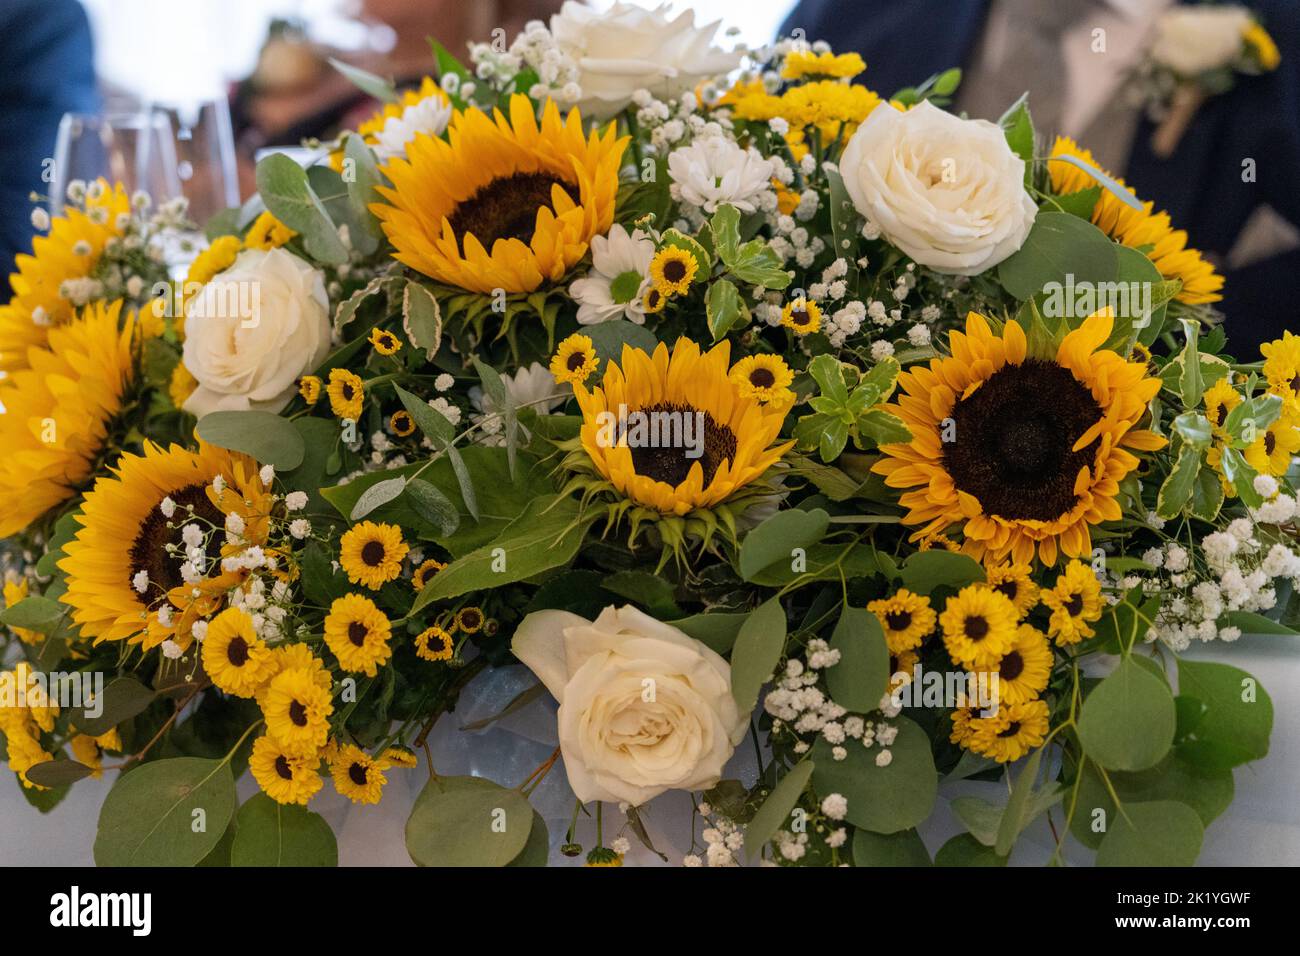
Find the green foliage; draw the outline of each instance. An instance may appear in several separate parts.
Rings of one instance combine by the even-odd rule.
[[[237,814],[230,861],[232,866],[287,867],[337,867],[338,855],[336,838],[328,823],[318,814],[298,805],[281,805],[263,793],[256,793],[242,805]]]
[[[840,793],[847,799],[847,820],[854,825],[880,834],[890,834],[916,827],[930,815],[936,797],[938,780],[928,736],[913,720],[902,716],[889,720],[899,731],[889,750],[893,759],[885,766],[877,766],[876,759],[880,749],[850,746],[844,759],[836,760],[829,742],[820,736],[812,748],[811,757],[815,764],[813,779],[815,789],[819,794]]]

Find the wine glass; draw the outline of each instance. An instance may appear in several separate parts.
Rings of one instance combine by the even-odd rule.
[[[202,224],[219,212],[239,204],[239,189],[234,140],[228,102],[223,98],[163,107],[159,110],[169,118],[175,131],[175,144],[178,163],[177,170],[182,192],[189,202],[190,218]]]
[[[77,179],[88,183],[102,177],[110,183],[121,182],[129,194],[143,189],[158,203],[182,194],[174,137],[168,115],[152,110],[98,114],[68,113],[61,119],[56,142],[50,208],[51,215],[62,215],[68,184]]]

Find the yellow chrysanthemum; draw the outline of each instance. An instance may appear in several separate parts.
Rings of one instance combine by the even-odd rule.
[[[142,455],[123,454],[109,477],[101,477],[83,501],[76,538],[66,545],[59,566],[67,575],[68,589],[60,599],[73,608],[72,617],[85,637],[96,641],[128,640],[148,650],[170,637],[188,647],[193,622],[218,611],[226,593],[242,581],[246,571],[221,571],[220,560],[266,542],[273,500],[260,479],[258,465],[250,458],[202,443],[196,453],[176,444],[165,450],[147,441]],[[182,569],[186,546],[181,529],[190,522],[204,532],[208,577],[186,582]],[[244,527],[240,542],[223,543],[223,528],[230,514],[237,514]],[[168,499],[176,506],[170,519],[163,511],[163,502]],[[212,485],[219,475],[225,485],[219,492]],[[166,624],[159,613],[166,605]]]
[[[474,606],[467,606],[458,611],[455,618],[455,627],[466,634],[475,634],[483,628],[486,619],[481,608]]]
[[[790,389],[793,379],[793,373],[783,359],[778,355],[763,354],[744,357],[734,365],[729,374],[742,397],[755,399],[765,403],[785,404],[793,400],[794,394]]]
[[[5,608],[11,608],[28,596],[29,586],[26,577],[15,580],[5,580],[3,587],[3,599]],[[18,627],[9,628],[22,643],[33,644],[42,642],[45,638],[40,632]]]
[[[39,790],[49,789],[29,781],[26,774],[33,766],[53,760],[53,755],[46,751],[37,736],[16,729],[0,728],[4,731],[9,769],[17,774],[21,783],[24,788]]]
[[[973,722],[980,719],[981,708],[977,707],[964,707],[951,712],[949,716],[952,723],[952,727],[949,738],[950,742],[963,748],[968,748],[974,734]]]
[[[290,668],[279,672],[269,682],[260,702],[268,734],[285,754],[305,757],[317,755],[327,742],[329,733],[329,716],[334,712],[330,691],[321,687],[310,670],[303,668]]]
[[[757,78],[746,82],[736,82],[714,105],[716,109],[729,108],[736,119],[758,122],[766,122],[779,115],[781,102],[780,97],[768,92],[762,80]]]
[[[1227,438],[1227,433],[1224,427],[1229,413],[1243,401],[1241,394],[1233,387],[1229,378],[1225,376],[1215,381],[1204,393],[1203,398],[1206,414],[1215,435],[1221,438]]]
[[[1102,613],[1101,584],[1089,565],[1074,559],[1058,577],[1054,586],[1041,592],[1041,602],[1050,609],[1049,634],[1063,647],[1093,636],[1094,631],[1090,624],[1100,619]]]
[[[1023,618],[1039,602],[1039,589],[1030,576],[1030,566],[1025,563],[1005,563],[986,568],[986,583],[994,589],[1006,595],[1016,607],[1018,616]]]
[[[357,594],[348,594],[333,601],[324,623],[324,635],[326,643],[345,671],[362,672],[371,677],[375,676],[378,666],[387,662],[391,656],[391,623],[381,610],[367,597]]]
[[[827,77],[841,79],[847,79],[857,76],[867,68],[865,62],[857,52],[851,52],[837,55],[829,51],[818,53],[808,50],[796,50],[786,55],[781,74],[784,79],[799,79],[807,77]]]
[[[97,736],[75,734],[69,744],[74,760],[92,769],[92,777],[98,779],[102,777],[103,763],[103,755],[105,751],[121,751],[122,743],[117,729],[113,728],[105,733]]]
[[[360,419],[364,406],[364,389],[362,379],[351,371],[340,368],[330,369],[327,391],[332,413],[340,419],[355,421]]]
[[[134,379],[133,338],[136,326],[133,315],[121,321],[122,302],[106,306],[99,302],[83,310],[78,318],[50,331],[46,346],[29,348],[24,366],[0,381],[0,495],[0,539],[19,532],[52,508],[71,498],[91,476],[112,424]]]
[[[1153,202],[1144,202],[1141,209],[1135,209],[1103,187],[1090,218],[1107,235],[1126,246],[1143,252],[1165,279],[1179,279],[1183,286],[1176,300],[1190,305],[1220,301],[1224,279],[1199,251],[1187,247],[1188,235],[1184,230],[1174,230],[1167,212],[1153,212]],[[1048,166],[1053,192],[1058,195],[1066,195],[1097,185],[1097,180],[1085,170],[1067,161],[1049,159]],[[1089,152],[1067,137],[1058,137],[1050,157],[1073,156],[1110,175]]]
[[[402,343],[391,331],[373,328],[370,333],[368,340],[379,354],[385,356],[395,355],[402,347]]]
[[[511,96],[508,119],[497,110],[491,117],[476,108],[454,114],[446,139],[418,135],[407,147],[406,158],[393,158],[381,170],[392,185],[376,187],[387,202],[371,205],[394,248],[396,260],[441,282],[475,292],[528,292],[560,279],[586,255],[591,239],[608,231],[613,219],[619,168],[627,138],[618,138],[615,123],[587,138],[577,108],[562,119],[554,101],[546,100],[540,126],[527,96]]]
[[[242,247],[241,241],[235,235],[225,235],[217,238],[195,258],[189,267],[185,281],[187,287],[206,284],[233,265]]]
[[[1286,330],[1282,338],[1260,345],[1260,351],[1264,359],[1262,370],[1272,392],[1282,397],[1285,404],[1294,411],[1300,412],[1300,337]]]
[[[8,304],[0,307],[0,371],[10,372],[27,367],[30,347],[45,347],[50,330],[74,319],[74,306],[63,294],[63,283],[92,276],[108,240],[122,236],[119,219],[130,214],[129,198],[121,184],[109,187],[106,181],[99,180],[99,199],[87,198],[85,211],[68,206],[63,216],[55,217],[47,234],[33,238],[33,253],[16,255],[17,271],[9,277],[13,295]]]
[[[1293,459],[1300,450],[1300,414],[1285,408],[1277,419],[1262,431],[1254,441],[1243,450],[1243,455],[1248,464],[1262,475],[1281,476],[1287,473]]]
[[[319,759],[314,755],[308,757],[294,756],[281,749],[271,737],[265,735],[255,739],[249,761],[249,769],[262,791],[278,803],[306,805],[324,784],[318,771]]]
[[[859,84],[850,84],[832,80],[820,80],[793,87],[781,95],[777,114],[787,120],[793,128],[801,131],[805,127],[817,127],[826,144],[838,137],[845,141],[857,128],[882,102],[878,94]]]
[[[406,410],[398,410],[391,415],[388,422],[390,431],[398,437],[408,437],[414,433],[416,429],[415,421]]]
[[[997,663],[1013,645],[1016,635],[1018,617],[1014,606],[1006,596],[981,584],[967,585],[956,595],[949,598],[939,619],[944,636],[945,646],[954,662],[966,668],[987,668]]]
[[[744,397],[729,376],[729,342],[725,340],[705,354],[694,341],[681,337],[671,352],[661,342],[652,354],[624,345],[621,364],[610,362],[600,385],[589,392],[583,384],[573,386],[583,417],[580,443],[596,469],[622,494],[639,504],[666,514],[682,515],[721,503],[758,478],[788,450],[792,443],[776,444],[787,409]],[[680,427],[672,435],[674,420]],[[651,426],[658,433],[652,441]],[[630,414],[622,420],[622,409]]]
[[[985,317],[970,313],[965,332],[950,332],[951,356],[930,360],[928,367],[914,366],[899,376],[900,393],[888,407],[910,427],[912,441],[881,446],[884,457],[873,466],[889,487],[903,490],[899,502],[909,510],[902,522],[918,526],[913,541],[961,525],[967,554],[992,563],[1010,554],[1014,563],[1029,564],[1036,554],[1047,566],[1056,563],[1058,553],[1076,557],[1091,552],[1091,525],[1120,518],[1119,482],[1139,465],[1133,452],[1163,448],[1164,438],[1136,427],[1161,381],[1146,376],[1146,367],[1099,348],[1110,334],[1114,322],[1108,311],[1091,317],[1064,337],[1053,360],[1028,357],[1026,336],[1017,321],[1007,322],[1000,336],[993,333]]]
[[[270,211],[263,211],[248,229],[243,241],[243,247],[247,249],[269,250],[283,246],[299,233],[278,220]]]
[[[322,391],[322,380],[316,375],[305,375],[300,378],[298,385],[298,393],[308,405],[314,405],[319,401]]]
[[[968,745],[972,751],[1001,763],[1014,762],[1042,744],[1049,729],[1049,713],[1045,701],[1035,699],[1020,703],[1004,703],[999,706],[997,714],[986,718],[977,718],[970,721],[971,733]]]
[[[786,304],[782,311],[780,324],[790,329],[800,336],[814,333],[820,330],[822,315],[820,307],[813,301],[801,299],[796,299]]]
[[[303,643],[278,644],[272,651],[272,663],[266,683],[259,690],[257,696],[258,706],[264,706],[272,679],[286,671],[295,670],[305,672],[319,688],[328,692],[332,690],[333,680],[323,661],[314,655],[310,646]]]
[[[434,575],[447,567],[446,563],[433,559],[425,559],[414,571],[412,577],[412,586],[415,591],[420,591]]]
[[[401,563],[409,549],[403,540],[400,527],[388,524],[363,521],[347,531],[340,540],[339,562],[351,582],[377,591],[383,584],[397,578],[401,572]]]
[[[578,332],[566,337],[559,345],[550,362],[550,371],[557,383],[582,384],[598,369],[600,363],[591,338]]]
[[[271,649],[256,635],[252,619],[242,608],[230,607],[220,613],[209,623],[201,654],[204,671],[215,686],[228,693],[238,697],[251,698],[268,678],[273,668]]]
[[[443,628],[436,626],[431,626],[420,633],[415,639],[414,644],[417,657],[429,661],[443,661],[450,660],[454,651],[454,642],[452,636]]]
[[[1262,70],[1267,71],[1275,70],[1280,63],[1281,57],[1276,43],[1268,32],[1258,21],[1252,20],[1249,25],[1243,31],[1243,40],[1253,50]]]
[[[662,295],[669,297],[687,292],[698,271],[698,264],[694,256],[684,249],[672,246],[666,246],[653,255],[649,268],[649,275],[652,282]]]
[[[642,306],[645,314],[657,314],[663,310],[667,302],[667,298],[655,285],[649,285],[642,297]]]
[[[330,760],[330,772],[338,792],[355,803],[374,804],[380,801],[386,777],[376,761],[355,745],[347,745],[338,749]]]
[[[404,769],[412,769],[418,765],[418,758],[413,752],[401,747],[388,747],[380,754],[376,762],[377,766],[383,771],[393,767]]]
[[[1012,646],[999,660],[983,670],[998,674],[997,687],[998,703],[1002,705],[1023,703],[1039,696],[1048,684],[1054,659],[1047,637],[1035,627],[1022,623],[1018,627]]]
[[[938,617],[925,596],[915,594],[904,588],[886,598],[869,602],[867,608],[879,619],[890,652],[895,654],[918,647],[934,629]]]

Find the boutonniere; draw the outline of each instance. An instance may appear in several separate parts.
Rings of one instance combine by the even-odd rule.
[[[1157,127],[1152,137],[1153,153],[1164,159],[1173,153],[1199,107],[1210,97],[1225,93],[1234,86],[1238,74],[1256,75],[1276,69],[1281,59],[1277,47],[1271,36],[1248,9],[1238,5],[1203,5],[1172,8],[1159,18],[1145,61],[1137,69],[1135,81],[1140,101]]]

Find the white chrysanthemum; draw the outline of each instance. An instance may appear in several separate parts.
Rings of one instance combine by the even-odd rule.
[[[774,168],[772,162],[764,158],[754,148],[744,149],[723,135],[694,141],[691,145],[674,150],[668,157],[668,171],[683,200],[711,214],[719,204],[727,203],[746,213],[756,211],[758,196],[769,190]]]
[[[614,224],[606,236],[593,237],[591,245],[593,266],[588,276],[575,280],[570,286],[569,292],[579,304],[577,319],[580,324],[588,325],[619,318],[625,318],[642,325],[645,319],[641,293],[655,252],[655,242],[638,229],[629,234],[622,225]]]
[[[404,156],[408,144],[420,133],[437,136],[444,132],[452,116],[452,107],[449,100],[439,95],[431,95],[405,108],[401,114],[388,118],[383,127],[377,134],[374,146],[379,162],[383,163],[397,156]]]

